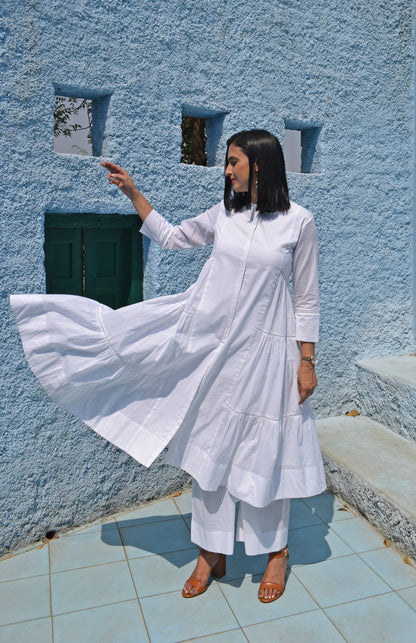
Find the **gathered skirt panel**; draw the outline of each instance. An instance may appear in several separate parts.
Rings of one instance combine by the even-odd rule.
[[[166,462],[188,472],[206,491],[213,491],[224,485],[236,498],[262,508],[277,499],[313,496],[322,492],[326,486],[319,443],[309,401],[300,406],[297,385],[297,374],[300,358],[296,338],[276,335],[259,330],[241,346],[234,342],[226,343],[205,375],[181,426],[170,442]]]
[[[210,351],[201,352],[197,358],[181,350],[180,339],[172,341],[171,333],[183,316],[183,294],[150,300],[115,311],[87,298],[68,295],[14,295],[9,299],[19,327],[26,358],[34,373],[46,391],[57,404],[77,416],[103,437],[128,453],[145,466],[149,466],[164,448],[179,427],[194,396],[209,360]]]

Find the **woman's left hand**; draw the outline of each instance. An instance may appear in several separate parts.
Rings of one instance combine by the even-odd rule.
[[[308,397],[313,393],[317,385],[317,379],[314,366],[310,362],[302,360],[298,371],[297,380],[298,389],[300,396],[299,404],[303,404]]]

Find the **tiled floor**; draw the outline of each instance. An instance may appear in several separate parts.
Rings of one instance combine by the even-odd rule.
[[[0,561],[0,642],[20,643],[143,643],[166,643],[192,640],[208,643],[264,642],[269,641],[335,643],[345,641],[351,643],[412,642],[416,640],[416,569],[406,564],[367,524],[347,510],[329,494],[305,500],[292,501],[290,538],[290,571],[284,596],[270,605],[261,604],[255,596],[266,560],[266,556],[246,557],[242,545],[237,544],[234,556],[228,559],[227,576],[219,582],[213,582],[205,594],[194,599],[182,599],[180,589],[193,568],[197,550],[189,540],[190,494],[185,493],[118,516],[105,523],[78,530]]]

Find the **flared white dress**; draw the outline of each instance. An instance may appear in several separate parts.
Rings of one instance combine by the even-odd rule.
[[[277,499],[312,496],[326,489],[322,460],[309,402],[298,405],[297,373],[300,361],[299,341],[317,342],[319,315],[316,232],[313,217],[307,210],[293,203],[288,212],[260,216],[254,206],[241,212],[228,212],[221,202],[200,215],[174,227],[153,209],[146,219],[140,231],[167,249],[178,249],[213,243],[213,249],[196,282],[184,293],[147,300],[115,311],[93,300],[69,295],[12,295],[11,300],[26,356],[33,371],[52,399],[147,467],[168,444],[167,462],[187,471],[204,490],[213,491],[224,485],[234,497],[261,508]],[[295,309],[287,285],[292,274]]]

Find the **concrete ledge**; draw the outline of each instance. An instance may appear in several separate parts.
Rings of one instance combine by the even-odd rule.
[[[363,416],[353,417],[341,416],[317,421],[318,433],[322,450],[329,489],[338,494],[368,520],[378,531],[401,551],[416,560],[416,443],[411,442],[393,433],[383,425]]]
[[[362,361],[357,364],[357,390],[360,409],[365,415],[383,424],[393,431],[406,438],[416,441],[416,355],[403,355]]]

